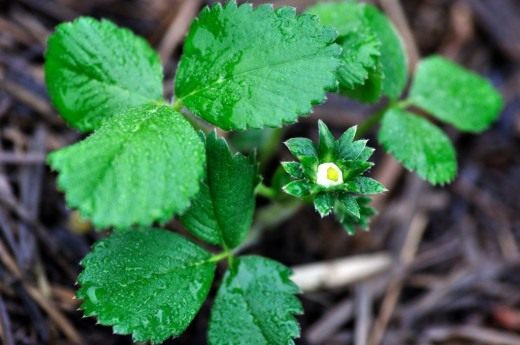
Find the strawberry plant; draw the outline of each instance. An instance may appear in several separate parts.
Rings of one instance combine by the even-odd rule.
[[[406,167],[434,184],[451,182],[456,173],[455,151],[448,137],[424,114],[464,131],[480,132],[490,125],[501,109],[501,97],[486,80],[438,56],[420,61],[408,97],[401,99],[408,79],[406,56],[402,41],[389,19],[373,6],[352,1],[317,4],[302,15],[287,7],[238,5],[233,1],[204,8],[189,29],[175,79],[175,96],[172,101],[163,99],[163,74],[158,55],[142,38],[108,21],[84,17],[59,25],[49,39],[45,65],[45,79],[51,99],[63,118],[74,128],[89,135],[82,141],[49,155],[48,162],[58,174],[58,187],[65,192],[67,204],[93,223],[96,229],[113,229],[112,234],[97,243],[82,262],[78,294],[85,316],[95,316],[100,324],[111,326],[116,334],[131,334],[134,340],[158,343],[181,334],[190,324],[209,294],[218,262],[227,262],[227,270],[219,284],[209,320],[208,342],[212,344],[291,344],[300,332],[295,316],[303,312],[288,267],[264,257],[238,255],[253,225],[256,194],[283,199],[281,191],[305,203],[311,202],[322,218],[332,213],[351,235],[359,227],[366,229],[375,211],[370,205],[370,196],[386,190],[380,183],[364,174],[374,165],[369,160],[374,150],[358,137],[380,122],[379,142]],[[287,125],[312,112],[312,106],[326,100],[326,92],[335,92],[363,102],[375,102],[385,96],[390,102],[362,126],[349,128],[337,139],[320,120],[318,144],[306,138],[291,138],[285,144],[296,160],[282,163],[279,188],[263,185],[255,155],[238,154],[206,124],[230,131]],[[176,216],[193,239],[158,228]]]

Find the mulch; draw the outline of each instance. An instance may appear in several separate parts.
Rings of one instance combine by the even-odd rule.
[[[489,78],[503,93],[507,104],[502,115],[490,130],[480,135],[461,134],[447,128],[457,147],[460,174],[455,182],[443,187],[431,187],[400,167],[380,150],[376,153],[373,175],[381,179],[392,191],[377,201],[380,213],[369,232],[350,237],[331,219],[322,220],[309,208],[303,208],[289,220],[263,233],[246,252],[265,255],[291,266],[365,253],[388,252],[396,259],[392,270],[345,287],[309,293],[301,296],[306,312],[301,318],[302,337],[297,344],[379,344],[520,344],[520,34],[520,2],[513,0],[404,0],[400,1],[380,0],[379,4],[390,14],[402,31],[409,29],[406,43],[416,51],[412,59],[436,53],[442,54]],[[113,335],[110,328],[95,325],[95,319],[83,318],[73,297],[80,261],[94,242],[106,234],[95,232],[65,205],[63,196],[56,188],[56,177],[45,163],[46,153],[82,139],[80,135],[65,125],[50,104],[44,86],[42,66],[46,40],[56,24],[83,15],[109,18],[145,37],[160,52],[166,71],[166,96],[171,96],[173,74],[181,52],[182,39],[187,27],[206,0],[99,0],[85,1],[63,0],[2,0],[0,7],[0,336],[3,344],[132,344],[129,337]],[[315,139],[317,118],[323,118],[337,134],[366,117],[372,109],[331,95],[327,104],[317,107],[314,115],[288,128],[283,136],[305,135]],[[168,344],[204,344],[211,302],[211,297],[185,334]],[[278,160],[289,158],[281,145],[267,166],[266,175],[272,174]],[[300,10],[314,0],[272,1],[277,5],[294,5]],[[368,138],[377,145],[372,132]]]

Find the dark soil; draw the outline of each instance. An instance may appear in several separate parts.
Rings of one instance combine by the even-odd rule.
[[[331,219],[320,220],[311,208],[303,208],[288,221],[264,232],[246,252],[266,255],[291,266],[365,253],[389,252],[396,260],[392,268],[370,279],[339,288],[322,290],[302,295],[306,315],[301,316],[302,334],[299,344],[369,344],[368,337],[374,345],[381,334],[383,344],[520,344],[520,2],[513,0],[401,0],[406,20],[399,16],[398,1],[383,0],[379,2],[402,30],[409,23],[413,37],[407,41],[410,47],[416,46],[420,55],[442,54],[487,77],[500,89],[507,102],[500,119],[482,135],[463,135],[447,129],[456,143],[460,169],[457,181],[445,187],[431,187],[397,165],[379,150],[373,174],[384,181],[391,192],[377,201],[380,215],[373,223],[370,232],[350,237]],[[165,59],[167,93],[171,94],[173,71],[180,55],[184,28],[204,1],[188,0],[0,0],[0,338],[3,344],[74,344],[73,339],[82,338],[84,344],[132,344],[129,337],[113,335],[110,328],[95,325],[95,320],[82,318],[77,301],[72,299],[79,262],[94,241],[105,235],[94,232],[64,205],[64,196],[56,189],[55,176],[44,163],[45,153],[77,141],[81,137],[64,124],[50,104],[44,86],[42,65],[46,39],[57,23],[82,15],[108,18],[146,37]],[[316,119],[323,118],[337,134],[366,117],[371,109],[331,95],[327,104],[318,107],[314,115],[287,129],[284,136],[301,135],[316,137]],[[185,334],[169,344],[205,344],[211,297]],[[272,174],[277,161],[288,156],[282,145],[267,166],[266,175]],[[294,5],[301,9],[314,0],[274,1],[276,5]],[[377,144],[371,132],[372,146]]]

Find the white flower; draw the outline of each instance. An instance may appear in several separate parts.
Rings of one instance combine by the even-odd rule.
[[[341,171],[336,164],[328,162],[330,163],[323,163],[318,166],[317,179],[316,183],[324,187],[329,187],[338,185],[343,183],[343,176]]]

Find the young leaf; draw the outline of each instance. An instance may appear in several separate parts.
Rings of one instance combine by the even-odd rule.
[[[408,72],[408,66],[407,57],[404,44],[397,30],[389,19],[373,5],[366,5],[365,15],[369,23],[370,27],[378,37],[381,43],[381,51],[380,60],[383,78],[382,83],[383,93],[392,99],[396,99],[400,97],[406,85]]]
[[[257,168],[255,160],[246,157],[238,153],[232,156],[225,141],[212,132],[206,139],[207,165],[206,179],[199,193],[192,201],[192,205],[185,214],[181,217],[181,221],[188,230],[201,239],[210,243],[222,245],[227,248],[234,248],[243,241],[250,229],[252,223],[255,206],[255,199],[254,190],[257,179]]]
[[[156,229],[140,229],[115,233],[98,243],[90,254],[85,257],[81,263],[84,268],[78,279],[81,286],[76,296],[84,301],[81,306],[86,316],[96,316],[101,325],[113,326],[115,334],[131,334],[136,342],[150,341],[154,343],[160,343],[168,338],[180,335],[188,326],[206,298],[212,283],[216,264],[210,260],[210,254],[181,236],[167,231]]]
[[[417,68],[411,90],[410,99],[416,105],[426,110],[439,119],[451,124],[460,130],[472,132],[480,132],[488,128],[497,117],[502,109],[503,103],[502,97],[493,87],[490,82],[452,62],[439,56],[433,56],[422,61]]]
[[[384,115],[378,137],[379,141],[385,148],[389,152],[407,168],[416,172],[420,176],[433,184],[442,184],[450,182],[454,179],[457,171],[457,165],[455,151],[449,138],[437,127],[425,119],[410,113],[397,109],[391,109]]]
[[[291,273],[288,268],[277,262],[257,256],[240,257],[235,267],[227,272],[219,289],[212,309],[209,328],[209,343],[213,345],[236,344],[261,345],[281,345],[292,344],[295,337],[299,337],[300,333],[299,326],[293,315],[302,313],[302,307],[295,295],[299,290],[289,277]]]
[[[249,4],[238,6],[234,0],[223,6],[219,4],[204,9],[192,25],[186,40],[176,79],[175,89],[178,100],[196,114],[208,121],[224,129],[234,129],[270,127],[279,127],[284,124],[295,122],[298,116],[310,113],[313,105],[324,101],[326,90],[334,89],[337,83],[335,75],[339,62],[340,47],[335,44],[336,32],[333,28],[326,28],[320,25],[316,17],[308,15],[297,16],[294,9],[286,7],[274,10],[271,5],[261,5],[255,9]]]
[[[97,228],[112,226],[123,228],[135,225],[148,225],[155,221],[165,222],[174,214],[185,210],[189,205],[189,200],[199,191],[199,184],[202,177],[205,157],[203,144],[199,136],[183,116],[166,105],[149,104],[128,110],[126,113],[107,119],[95,133],[81,142],[53,153],[49,157],[49,162],[53,169],[59,172],[58,185],[65,192],[68,205],[73,208],[78,208],[83,217],[93,221]]]
[[[340,90],[347,93],[364,84],[369,76],[369,72],[376,67],[379,62],[381,43],[376,35],[371,29],[365,17],[365,4],[360,4],[354,1],[344,1],[340,2],[335,2],[319,3],[307,9],[307,13],[318,15],[322,24],[335,27],[339,32],[338,42],[343,48],[341,56],[341,64],[337,71]]]
[[[368,70],[368,76],[364,84],[353,89],[349,89],[343,88],[341,91],[343,95],[352,99],[365,103],[374,103],[380,100],[383,90],[383,81],[384,77],[382,67],[379,61],[376,66]]]
[[[82,131],[96,130],[104,119],[123,112],[128,108],[163,98],[163,73],[159,57],[146,41],[126,29],[120,28],[106,20],[99,21],[88,17],[82,17],[72,22],[59,25],[49,39],[45,60],[45,78],[49,94],[55,106],[63,117],[74,127]]]

